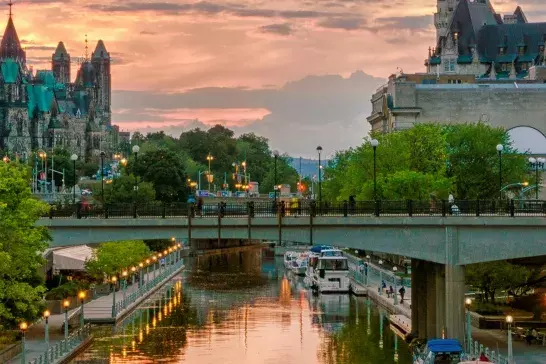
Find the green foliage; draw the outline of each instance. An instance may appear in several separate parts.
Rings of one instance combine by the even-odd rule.
[[[156,240],[144,240],[144,242],[148,247],[151,251],[158,252],[163,251],[173,246],[173,242],[169,239],[160,239]]]
[[[487,302],[495,303],[495,295],[498,290],[512,290],[517,287],[526,283],[531,273],[528,267],[511,264],[505,261],[490,262],[468,265],[466,268],[466,283],[479,289],[483,293],[484,301]]]
[[[31,178],[27,167],[14,163],[6,164],[0,162],[0,327],[14,327],[19,320],[26,320],[30,321],[37,317],[42,307],[42,296],[44,291],[43,280],[38,277],[37,272],[43,263],[42,253],[47,247],[47,242],[50,238],[46,227],[35,227],[36,220],[43,214],[47,212],[47,205],[32,198],[29,182]]]
[[[88,289],[89,285],[84,281],[79,281],[73,280],[65,283],[58,287],[52,289],[44,296],[48,300],[61,300],[68,297],[76,297],[79,291]]]
[[[111,183],[105,183],[104,190],[105,202],[109,204],[116,203],[130,203],[134,202],[143,203],[150,202],[155,200],[155,190],[153,184],[148,182],[140,182],[137,194],[134,190],[135,180],[134,176],[123,175],[118,178],[114,178]],[[100,199],[102,186],[98,183],[93,185],[93,194],[95,197]]]
[[[375,135],[380,144],[376,150],[377,199],[446,199],[450,192],[457,199],[498,199],[499,189],[499,160],[496,150],[496,144],[504,144],[503,159],[503,184],[513,183],[527,180],[528,176],[525,156],[516,154],[506,133],[502,128],[494,128],[482,123],[471,123],[445,126],[434,124],[419,124],[410,129],[386,134]],[[338,152],[325,169],[325,181],[323,185],[323,196],[331,200],[346,200],[352,195],[361,200],[370,200],[374,198],[374,152],[368,140],[358,148]]]
[[[291,191],[295,191],[297,187],[297,183],[299,180],[299,176],[297,172],[290,164],[290,158],[286,155],[278,157],[277,163],[277,179],[276,177],[277,184],[290,184],[291,188]],[[268,170],[265,174],[262,184],[260,186],[260,191],[263,193],[274,192],[275,176],[275,170],[274,159],[270,161]]]
[[[86,262],[86,269],[89,275],[94,278],[100,280],[107,276],[111,276],[119,273],[122,269],[126,269],[136,265],[151,254],[147,245],[141,240],[130,241],[108,242],[101,244],[94,254],[92,259]]]
[[[481,315],[492,315],[490,316],[504,315],[504,312],[503,307],[490,303],[474,302],[471,308],[472,311],[477,313]]]

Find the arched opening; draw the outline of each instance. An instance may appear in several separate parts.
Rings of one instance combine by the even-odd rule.
[[[531,127],[523,126],[519,126],[510,129],[507,131],[513,143],[513,147],[522,153],[527,152],[534,155],[537,154],[546,154],[546,136],[536,129]]]

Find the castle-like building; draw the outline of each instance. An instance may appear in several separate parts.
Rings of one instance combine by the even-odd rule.
[[[546,135],[546,23],[529,23],[520,6],[511,14],[503,16],[495,12],[489,0],[437,0],[437,11],[433,17],[437,32],[435,46],[430,48],[425,62],[426,72],[410,74],[400,72],[390,76],[387,84],[380,87],[371,97],[372,111],[367,120],[375,132],[389,132],[409,128],[421,122],[458,123],[480,121],[509,129],[520,126],[532,127]]]
[[[41,70],[34,72],[27,64],[26,53],[21,46],[10,11],[10,16],[0,46],[0,154],[14,155],[23,159],[29,158],[33,152],[39,150],[50,151],[58,147],[66,149],[82,158],[88,159],[98,156],[102,150],[110,154],[120,148],[119,144],[128,137],[128,133],[120,133],[118,128],[111,125],[111,59],[102,40],[98,41],[95,49],[90,56],[85,56],[81,63],[74,82],[71,77],[71,57],[61,41],[52,56],[52,70]]]

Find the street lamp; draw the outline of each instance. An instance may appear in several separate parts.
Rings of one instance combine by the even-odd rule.
[[[76,186],[76,162],[78,158],[78,155],[76,154],[72,154],[71,159],[73,162],[73,178],[74,182],[73,189],[73,204],[75,204]]]
[[[10,162],[10,158],[6,155],[5,155],[2,160],[3,160],[4,163],[8,163]]]
[[[371,145],[373,149],[373,169],[374,189],[374,201],[377,201],[377,192],[376,173],[376,151],[378,144],[379,146],[379,141],[376,139],[372,139],[371,141]]]
[[[507,315],[505,320],[508,325],[508,362],[509,364],[513,364],[513,355],[512,338],[511,325],[513,322],[513,318],[511,315]]]
[[[393,271],[394,289],[394,305],[398,305],[397,290],[396,276],[397,268],[396,266],[393,267]]]
[[[383,261],[381,260],[378,261],[379,266],[380,282],[379,280],[378,290],[380,297],[382,294],[382,284],[383,280],[382,275],[382,267]]]
[[[49,310],[45,310],[43,314],[43,316],[45,320],[45,342],[47,346],[48,349],[49,347],[49,326],[48,321],[50,316],[50,312]]]
[[[136,275],[135,277],[136,267],[134,266],[132,267],[131,268],[132,283],[133,287],[135,283]]]
[[[503,189],[502,188],[502,158],[503,146],[502,144],[498,144],[496,147],[497,153],[498,151],[499,163],[499,190]],[[499,199],[502,199],[502,192],[499,192]]]
[[[80,291],[78,294],[79,300],[80,298],[81,307],[80,326],[82,329],[84,325],[84,300],[86,296],[86,292],[84,291]]]
[[[127,280],[128,273],[125,269],[122,273],[123,280],[122,285],[122,287],[123,299],[125,305],[126,296],[126,292]]]
[[[212,177],[211,170],[211,163],[214,158],[211,154],[210,152],[209,152],[206,158],[208,162],[208,172],[207,176],[208,184],[208,189],[210,192],[210,184],[211,186],[213,175]]]
[[[535,192],[535,199],[538,200],[538,191],[539,193],[538,186],[539,182],[538,171],[539,164],[543,164],[545,161],[545,159],[543,158],[538,158],[536,159],[532,157],[530,157],[529,160],[530,163],[534,165],[535,169],[535,177],[536,181]]]
[[[105,203],[104,196],[104,159],[106,155],[106,154],[103,150],[100,154],[101,162],[101,193],[102,201],[103,205]]]
[[[65,318],[64,327],[64,331],[65,341],[68,337],[68,311],[70,303],[69,301],[65,299],[63,302],[63,306],[65,311]]]
[[[116,316],[116,287],[117,277],[112,275],[111,280],[113,291],[113,298],[112,313],[112,317],[115,318]]]
[[[273,150],[274,160],[274,204],[276,210],[277,208],[277,162],[279,155],[279,153],[276,149],[274,152]]]
[[[466,334],[467,348],[467,352],[470,353],[471,349],[472,342],[471,329],[471,323],[470,308],[472,303],[472,299],[470,298],[466,298],[465,300],[466,314]]]
[[[138,266],[139,266],[139,276],[138,287],[141,288],[144,280],[143,279],[143,271],[144,263],[142,262],[140,262]]]
[[[133,169],[134,177],[135,181],[134,181],[135,201],[136,203],[138,196],[138,179],[136,171],[138,159],[138,154],[140,150],[140,148],[138,145],[134,145],[132,148],[132,152],[134,153],[135,159],[135,165]]]
[[[21,360],[21,364],[26,364],[26,356],[25,339],[25,335],[27,328],[28,330],[28,325],[26,322],[22,322],[19,326],[22,334],[22,345]]]
[[[319,144],[316,149],[318,153],[318,159],[319,157],[318,166],[318,173],[319,191],[319,210],[322,206],[322,199],[321,188],[322,176],[321,153],[323,149]]]
[[[150,259],[146,259],[146,272],[145,281],[147,282],[149,278],[149,273]]]

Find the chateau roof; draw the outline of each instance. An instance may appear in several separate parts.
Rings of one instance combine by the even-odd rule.
[[[69,59],[70,58],[68,53],[63,42],[61,42],[63,41],[59,42],[54,54],[53,55],[53,60]]]
[[[108,52],[107,51],[103,41],[101,40],[99,40],[95,49],[92,55],[92,58],[93,60],[98,59],[109,59],[110,57]]]
[[[0,45],[0,58],[5,59],[10,58],[21,60],[26,63],[26,57],[25,53],[21,47],[19,39],[11,16],[10,16],[3,36]]]
[[[520,6],[518,6],[515,11],[514,13],[515,17],[516,15],[517,23],[521,24],[524,23],[528,23],[528,21],[523,11]]]

